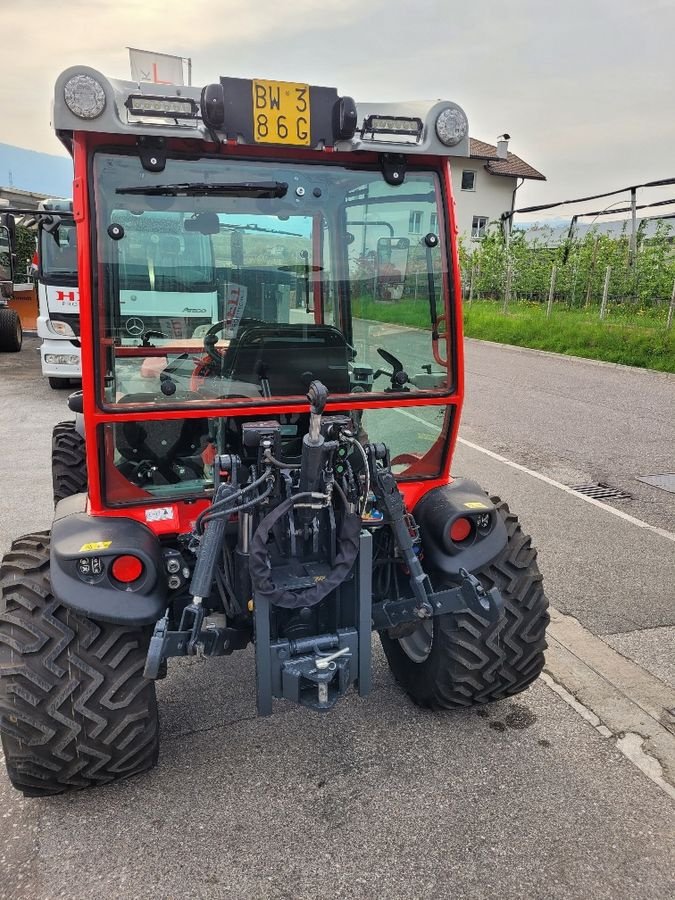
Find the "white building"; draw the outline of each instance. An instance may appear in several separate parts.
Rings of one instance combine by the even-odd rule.
[[[480,238],[491,223],[499,223],[503,212],[510,212],[514,207],[514,192],[525,179],[545,181],[546,177],[515,154],[508,152],[508,141],[502,141],[499,156],[497,147],[470,137],[470,158],[451,157],[453,189],[455,199],[459,232],[466,238]]]
[[[503,213],[513,211],[515,192],[525,179],[545,181],[545,176],[514,154],[508,151],[508,140],[500,140],[498,147],[470,137],[470,157],[454,156],[450,159],[458,228],[469,250],[472,239],[477,240],[486,232],[489,226],[498,227]],[[355,237],[356,243],[365,257],[368,250],[374,251],[376,239],[386,235],[389,227],[393,228],[392,236],[409,238],[416,245],[418,238],[430,231],[437,232],[438,224],[435,203],[421,203],[417,210],[413,203],[404,215],[399,208],[387,210],[387,223],[372,221],[384,218],[380,208],[364,206],[357,208],[364,213],[359,217],[364,221],[349,226]],[[376,201],[380,193],[389,194],[386,185],[371,184],[367,192],[368,197]],[[362,226],[369,222],[367,229]]]

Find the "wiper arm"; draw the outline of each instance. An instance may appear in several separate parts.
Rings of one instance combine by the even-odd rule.
[[[260,198],[283,198],[288,190],[288,184],[284,182],[242,182],[238,183],[182,183],[157,185],[122,187],[116,190],[116,194],[158,196],[204,196],[208,195],[225,196],[248,196]]]

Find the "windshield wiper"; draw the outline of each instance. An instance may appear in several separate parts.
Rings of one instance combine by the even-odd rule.
[[[183,183],[156,185],[123,187],[116,190],[116,194],[160,196],[202,196],[206,195],[227,196],[248,196],[262,198],[283,198],[288,190],[288,184],[284,182],[242,182],[238,183]]]

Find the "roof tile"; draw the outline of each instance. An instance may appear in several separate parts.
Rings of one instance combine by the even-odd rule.
[[[500,159],[497,155],[497,150],[496,146],[470,137],[470,157],[476,159],[482,159],[486,161],[486,169],[492,174],[538,180],[546,180],[546,177],[515,154],[508,152],[506,159]]]

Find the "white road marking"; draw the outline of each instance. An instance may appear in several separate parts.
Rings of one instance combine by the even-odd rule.
[[[516,470],[535,478],[576,498],[599,508],[638,527],[645,529],[675,543],[675,534],[669,531],[650,524],[603,502],[594,498],[578,493],[571,488],[545,475],[511,460],[497,453],[460,437],[457,441],[466,446]],[[403,415],[429,427],[432,423],[403,409],[395,410]]]

